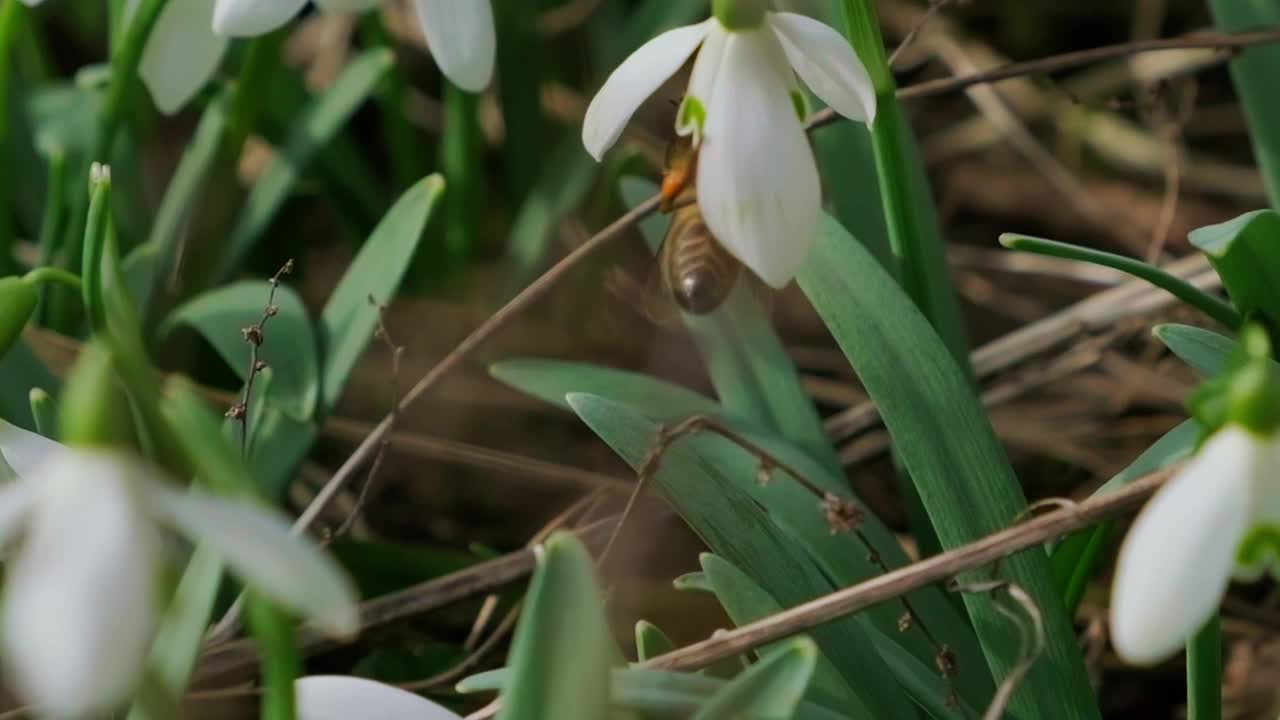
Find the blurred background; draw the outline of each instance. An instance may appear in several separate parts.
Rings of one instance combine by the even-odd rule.
[[[1114,272],[1076,263],[1008,253],[995,241],[1001,232],[1017,231],[1166,263],[1197,283],[1215,279],[1205,262],[1190,257],[1186,232],[1267,205],[1222,50],[1178,50],[1107,61],[904,101],[929,173],[986,403],[1031,498],[1083,498],[1184,417],[1183,402],[1197,378],[1149,335],[1159,321],[1208,322]],[[580,146],[580,121],[593,92],[624,56],[659,30],[705,18],[706,2],[684,0],[493,0],[498,23],[498,76],[489,93],[470,99],[442,86],[407,2],[363,18],[308,13],[289,31],[262,117],[231,182],[204,190],[209,202],[254,183],[298,120],[298,109],[326,90],[361,49],[390,44],[398,62],[383,84],[319,150],[240,273],[262,278],[294,259],[288,282],[316,312],[382,213],[414,179],[441,170],[452,187],[398,296],[385,311],[388,343],[374,342],[288,493],[289,507],[299,511],[406,388],[524,285],[625,210],[617,188],[620,176],[658,179],[682,76],[645,106],[611,158],[597,166]],[[596,518],[620,505],[633,474],[574,417],[509,390],[488,376],[489,363],[517,357],[554,357],[647,372],[708,394],[712,392],[696,348],[652,283],[654,262],[638,233],[566,275],[548,297],[516,319],[400,419],[378,476],[340,500],[321,524],[371,597],[518,549],[565,510],[589,495]],[[1203,0],[958,1],[931,6],[907,0],[880,1],[886,45],[896,49],[894,67],[901,86],[1108,44],[1173,36],[1211,28]],[[51,2],[41,7],[15,61],[30,90],[10,117],[32,124],[34,144],[14,165],[15,214],[22,228],[38,228],[47,169],[39,143],[75,142],[95,64],[106,58],[104,2]],[[352,646],[313,654],[310,671],[353,672],[405,684],[436,678],[430,695],[453,703],[451,669],[483,644],[472,670],[493,667],[504,658],[501,621],[519,595],[514,587],[487,600],[483,595],[425,614],[408,613]],[[771,296],[772,315],[841,453],[852,485],[888,523],[906,529],[887,437],[844,358],[795,287]],[[700,543],[658,499],[643,500],[606,568],[612,616],[625,647],[637,618],[652,620],[682,643],[729,625],[712,600],[672,589],[672,578],[696,569]],[[1269,589],[1253,587],[1248,601],[1227,600],[1227,704],[1231,718],[1275,717],[1280,710],[1280,612]],[[116,170],[122,243],[136,244],[200,118],[198,110],[163,119],[139,101]],[[1100,582],[1087,597],[1077,621],[1108,718],[1171,718],[1182,713],[1184,669],[1178,661],[1152,671],[1128,671],[1109,653],[1103,624],[1107,584]],[[841,122],[815,132],[829,208],[851,227],[876,227],[880,207],[863,161],[869,157],[865,127]],[[177,334],[161,353],[164,362],[232,395],[239,381],[198,336]],[[208,680],[192,707],[202,717],[234,717],[235,681]],[[76,351],[75,341],[37,329],[31,344],[52,367],[64,370]],[[810,0],[790,5],[831,20],[835,3]],[[187,292],[175,285],[164,302],[172,308]],[[883,258],[883,241],[859,233]],[[350,531],[336,534],[360,500]],[[392,344],[404,347],[394,373]]]

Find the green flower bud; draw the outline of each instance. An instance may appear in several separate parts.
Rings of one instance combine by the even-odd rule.
[[[768,0],[713,0],[713,14],[725,29],[732,31],[747,31],[754,30],[762,26],[768,7]]]
[[[18,339],[34,312],[38,301],[38,293],[32,284],[18,277],[0,278],[0,356],[4,355]]]
[[[1270,359],[1252,359],[1231,377],[1226,392],[1226,412],[1229,420],[1257,433],[1269,436],[1280,430],[1280,375]]]

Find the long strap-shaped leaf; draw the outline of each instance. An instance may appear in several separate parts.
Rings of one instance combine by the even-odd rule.
[[[1233,81],[1243,104],[1257,160],[1273,208],[1280,208],[1280,94],[1276,94],[1276,73],[1280,65],[1280,46],[1269,44],[1246,49],[1235,55],[1230,65]],[[1272,0],[1209,0],[1208,4],[1220,29],[1225,32],[1240,32],[1280,26],[1280,5]]]
[[[1027,508],[1023,494],[970,382],[921,313],[873,257],[835,221],[826,216],[798,280],[878,406],[901,459],[917,489],[943,546],[951,549],[1008,526]],[[1034,600],[1044,620],[1048,643],[1013,700],[1011,710],[1022,717],[1099,718],[1071,626],[1043,552],[1035,549],[1009,559],[1001,565],[999,575],[1020,586]],[[1004,677],[1020,657],[1016,630],[985,596],[969,594],[965,601],[994,675]]]

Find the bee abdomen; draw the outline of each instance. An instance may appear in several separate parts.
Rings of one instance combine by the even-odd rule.
[[[694,217],[675,218],[675,223],[685,226],[673,228],[672,238],[679,240],[672,249],[670,276],[671,291],[677,303],[684,310],[693,314],[705,314],[713,311],[721,305],[730,293],[737,274],[738,262],[720,247],[701,218],[695,213],[691,213]]]

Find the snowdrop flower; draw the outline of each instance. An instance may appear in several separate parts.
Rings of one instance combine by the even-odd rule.
[[[349,720],[353,718],[376,718],[380,720],[461,720],[461,716],[417,695],[395,687],[372,681],[349,676],[312,676],[298,679],[295,683],[298,720]]]
[[[277,604],[304,615],[335,636],[350,636],[359,629],[355,592],[346,577],[317,547],[290,535],[288,522],[261,507],[227,501],[166,486],[158,470],[137,459],[113,451],[65,447],[0,420],[0,452],[5,459],[0,474],[10,481],[0,487],[0,542],[19,541],[7,567],[4,590],[2,655],[15,688],[42,712],[55,717],[80,717],[113,709],[129,698],[144,666],[162,600],[156,572],[164,557],[163,530],[169,528],[216,549],[230,568]]]
[[[1119,553],[1111,600],[1111,630],[1113,645],[1121,657],[1135,664],[1154,664],[1177,652],[1191,635],[1213,616],[1233,575],[1242,580],[1258,579],[1268,569],[1275,575],[1280,562],[1280,486],[1275,485],[1280,464],[1280,437],[1262,435],[1238,425],[1228,425],[1211,437],[1196,456],[1154,496],[1135,521]]]
[[[283,25],[299,13],[309,0],[172,0],[166,4],[145,46],[138,71],[160,111],[169,115],[179,110],[211,79],[226,52],[231,38],[262,35]],[[493,73],[496,45],[491,0],[414,0],[424,35],[438,65],[447,77],[464,90],[479,92],[487,86]],[[379,6],[385,0],[314,0],[323,11],[360,12]],[[127,16],[135,10],[139,0],[128,0]],[[45,0],[23,0],[27,5],[37,5]]]
[[[869,123],[875,118],[875,94],[870,78],[844,37],[818,20],[794,13],[766,12],[762,24],[752,29],[728,29],[716,18],[663,33],[637,50],[612,73],[588,108],[583,127],[584,146],[597,161],[614,144],[636,109],[697,52],[685,98],[678,112],[676,132],[691,137],[700,149],[696,182],[698,201],[708,226],[725,247],[772,287],[786,286],[804,262],[808,246],[816,232],[821,199],[818,169],[803,126],[804,96],[796,83],[797,76],[820,98],[844,117]]]

